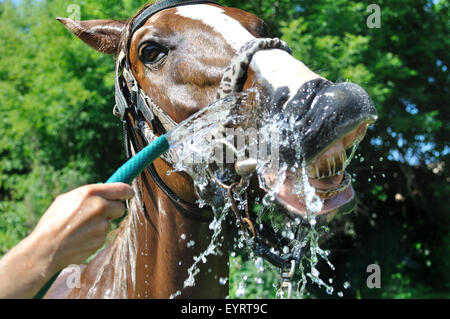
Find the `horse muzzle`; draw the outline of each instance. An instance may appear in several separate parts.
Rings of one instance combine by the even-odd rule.
[[[308,211],[307,186],[303,186],[303,192],[298,192],[299,180],[303,177],[303,185],[308,184],[313,188],[316,196],[322,200],[323,205],[315,210],[316,215],[327,215],[328,220],[339,212],[349,212],[353,210],[356,202],[354,192],[351,183],[351,176],[346,172],[357,147],[366,134],[368,127],[377,120],[377,112],[372,101],[364,89],[354,83],[341,83],[335,84],[323,79],[317,79],[305,83],[294,96],[287,101],[286,95],[276,91],[271,98],[272,116],[288,123],[289,130],[280,132],[280,147],[279,152],[280,162],[287,164],[283,183],[276,195],[276,200],[292,218],[306,215]],[[272,171],[259,178],[263,188],[267,191],[281,179]],[[284,99],[283,104],[279,101]]]

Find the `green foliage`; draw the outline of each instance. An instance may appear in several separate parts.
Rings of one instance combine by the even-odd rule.
[[[120,123],[111,115],[114,103],[113,86],[113,76],[114,62],[113,57],[99,54],[74,38],[54,17],[66,15],[66,3],[62,1],[49,1],[45,2],[23,1],[19,6],[8,1],[1,4],[0,49],[0,94],[1,98],[0,145],[0,192],[2,223],[4,214],[18,214],[28,230],[34,225],[56,195],[86,183],[95,183],[106,179],[123,160]],[[27,233],[22,226],[17,235],[7,230],[0,238],[0,251],[6,251]],[[100,11],[112,9],[106,4],[84,2],[81,12],[92,12],[84,7],[97,7]],[[85,18],[107,18],[94,10],[94,14]],[[116,12],[123,12],[123,8],[117,7]],[[136,6],[129,11],[138,10]]]
[[[230,290],[229,295],[233,298],[267,299],[274,298],[281,280],[279,273],[273,269],[274,267],[264,260],[259,260],[261,266],[257,267],[258,263],[257,260],[249,259],[244,255],[236,255],[231,257],[230,258]]]
[[[352,286],[344,292],[344,297],[380,298],[449,297],[450,285],[450,238],[448,201],[450,190],[448,169],[449,147],[448,77],[449,55],[449,1],[415,0],[378,1],[381,11],[381,29],[371,29],[366,26],[367,7],[373,1],[327,0],[251,0],[247,1],[223,0],[224,4],[256,13],[268,23],[274,36],[282,37],[294,50],[294,55],[315,71],[333,81],[353,81],[365,88],[372,97],[379,112],[379,120],[359,149],[351,167],[360,204],[354,214],[338,217],[329,226],[334,233],[325,244],[332,253],[330,259],[337,269],[332,273],[326,264],[320,271],[328,278],[334,278],[335,292],[347,280]],[[5,252],[27,235],[56,195],[86,183],[94,183],[105,180],[123,160],[120,122],[110,114],[114,103],[113,76],[114,58],[97,53],[75,38],[54,17],[71,15],[68,3],[61,0],[0,1],[0,167],[0,254]],[[246,277],[246,297],[274,297],[278,275],[273,271],[259,272],[245,255],[231,258],[230,296],[234,297],[245,273]],[[69,3],[79,5],[82,19],[108,18],[127,19],[143,5],[143,1],[125,0],[112,3],[108,1],[76,0]],[[382,270],[382,288],[373,290],[366,288],[366,266],[378,262]],[[312,297],[328,297],[323,290],[310,287]]]

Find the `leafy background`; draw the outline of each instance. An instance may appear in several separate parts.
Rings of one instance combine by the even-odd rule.
[[[353,81],[364,87],[372,97],[381,117],[358,150],[352,169],[358,194],[358,208],[353,214],[339,217],[329,225],[328,239],[321,246],[331,251],[330,260],[337,269],[333,271],[324,263],[318,267],[324,278],[331,278],[336,291],[344,291],[344,298],[433,298],[450,296],[450,231],[449,122],[449,2],[444,0],[347,1],[343,0],[222,0],[222,4],[240,8],[257,14],[269,23],[273,35],[281,37],[294,49],[294,55],[315,71],[332,81]],[[108,1],[79,0],[70,2],[59,0],[0,0],[0,257],[29,233],[56,195],[84,184],[105,180],[124,159],[120,124],[112,115],[114,57],[96,53],[70,34],[54,17],[70,15],[69,4],[79,5],[82,19],[114,18],[123,19],[131,16],[145,3],[136,0]],[[246,278],[247,290],[246,297],[274,297],[274,271],[258,272],[253,263],[243,254],[231,258],[230,296],[234,297],[240,283]],[[381,265],[381,289],[369,289],[366,285],[366,266],[375,263]],[[373,2],[381,7],[381,28],[368,28],[366,22],[369,15],[367,8]],[[312,286],[308,288],[310,298],[337,297],[336,293],[329,296],[322,289]],[[342,289],[344,282],[350,282],[350,287]]]

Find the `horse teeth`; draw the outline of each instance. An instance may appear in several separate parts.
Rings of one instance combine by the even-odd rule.
[[[307,166],[307,173],[308,177],[315,179],[317,178],[317,174],[318,170],[317,165],[316,163],[312,163]]]
[[[322,158],[321,162],[320,163],[320,171],[321,173],[320,178],[326,178],[326,164],[327,166],[326,160],[327,160],[326,158]]]
[[[332,176],[335,176],[336,174],[336,165],[337,167],[334,155],[331,159],[332,169]]]
[[[320,178],[320,172],[319,167],[316,162],[315,167],[315,174],[316,174],[315,178]]]
[[[309,178],[320,179],[324,179],[343,174],[348,163],[346,163],[347,157],[345,150],[331,154],[330,156],[326,155],[312,163],[308,166],[307,170]]]

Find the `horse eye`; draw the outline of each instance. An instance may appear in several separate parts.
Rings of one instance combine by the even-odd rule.
[[[142,61],[146,64],[155,64],[161,61],[163,58],[167,56],[167,54],[168,50],[162,46],[161,45],[153,44],[142,45],[139,51],[139,55]]]

